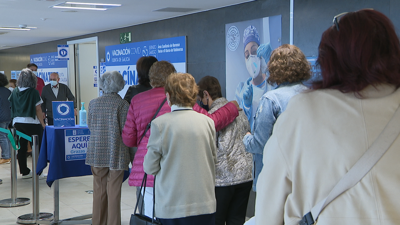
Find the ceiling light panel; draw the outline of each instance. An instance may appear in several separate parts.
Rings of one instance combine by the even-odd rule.
[[[84,5],[89,5],[104,6],[115,7],[119,7],[122,5],[120,4],[112,4],[96,3],[91,3],[75,2],[65,2],[65,4],[69,4]]]
[[[91,10],[104,11],[112,8],[119,7],[122,5],[120,4],[112,4],[94,3],[75,2],[63,2],[50,7],[54,8],[71,9]]]
[[[27,31],[32,30],[30,28],[26,28],[12,27],[0,27],[0,30],[16,30],[23,31]]]
[[[153,11],[156,12],[171,12],[184,13],[196,11],[201,9],[195,8],[183,8],[169,7],[165,7],[167,8],[163,8],[156,10]]]

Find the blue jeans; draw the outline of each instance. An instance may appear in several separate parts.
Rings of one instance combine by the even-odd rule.
[[[1,154],[1,158],[4,159],[10,159],[11,155],[10,154],[10,150],[11,144],[6,134],[2,132],[0,132],[0,140]],[[0,127],[6,129],[7,129],[10,122],[0,122]]]

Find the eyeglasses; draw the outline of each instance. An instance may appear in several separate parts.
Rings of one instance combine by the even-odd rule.
[[[333,21],[333,23],[336,27],[337,31],[339,31],[339,23],[338,19],[342,16],[348,13],[349,12],[344,12],[339,14],[335,16],[334,17],[332,23]],[[375,10],[372,8],[368,8],[366,9],[361,9],[364,10]],[[358,12],[357,10],[356,12]]]
[[[339,14],[335,16],[334,15],[333,21],[333,25],[334,23],[338,32],[339,30],[338,18],[348,13],[349,12],[344,12]]]

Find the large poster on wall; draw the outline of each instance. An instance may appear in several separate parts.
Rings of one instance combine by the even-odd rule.
[[[106,62],[106,71],[118,71],[123,75],[125,82],[125,86],[123,90],[119,92],[122,98],[124,97],[127,90],[128,90],[129,86],[138,84],[138,80],[136,68],[136,63],[139,58],[143,56],[155,56],[159,61],[164,60],[168,61],[173,64],[177,72],[186,72],[186,36],[177,37],[169,38],[124,44],[109,46],[105,46]]]
[[[46,85],[51,82],[50,81],[50,74],[54,72],[58,72],[60,79],[60,83],[62,83],[66,85],[68,85],[68,78],[67,61],[65,60],[58,60],[57,58],[58,54],[57,52],[53,52],[51,53],[47,53],[31,55],[30,58],[30,62],[36,64],[38,67],[37,71],[38,73],[38,77],[42,78],[44,81]]]
[[[227,24],[225,25],[226,43],[226,95],[228,100],[237,100],[240,106],[244,111],[252,126],[253,122],[253,118],[261,97],[264,93],[274,88],[265,81],[268,77],[267,69],[267,65],[271,51],[281,45],[281,15],[277,16],[268,17],[257,19]],[[257,56],[257,49],[259,53]]]

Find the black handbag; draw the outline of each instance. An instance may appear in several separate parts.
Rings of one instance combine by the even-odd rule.
[[[147,175],[145,172],[142,182],[140,190],[138,194],[137,200],[134,212],[135,213],[131,215],[130,221],[130,225],[153,225],[151,224],[161,225],[161,222],[157,220],[154,216],[155,212],[155,187],[154,185],[153,192],[153,207],[152,218],[148,217],[149,216],[144,215],[143,211],[144,199],[145,192],[147,179]],[[141,208],[140,212],[137,212],[139,201],[141,204]],[[139,194],[142,193],[142,188],[143,190],[143,197]],[[155,182],[155,176],[154,178],[154,184]]]

